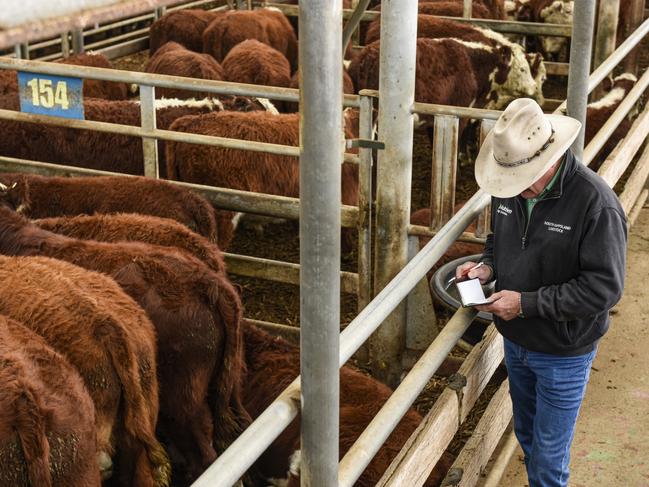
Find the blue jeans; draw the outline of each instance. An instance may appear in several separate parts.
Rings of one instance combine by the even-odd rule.
[[[586,388],[595,351],[583,355],[571,357],[558,356],[530,351],[504,338],[505,361],[508,372],[513,411],[515,433],[524,453],[530,487],[567,487],[569,472],[570,448],[574,433],[576,421]]]

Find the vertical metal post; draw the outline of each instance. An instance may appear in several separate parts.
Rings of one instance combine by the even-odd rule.
[[[485,238],[491,231],[491,204],[488,204],[478,217],[475,234],[478,237]],[[481,147],[487,135],[495,125],[495,120],[483,119],[480,125],[480,145]]]
[[[15,54],[17,59],[22,59],[29,60],[30,55],[29,54],[29,47],[28,43],[23,43],[15,45]]]
[[[69,32],[65,32],[61,34],[61,46],[62,58],[66,58],[70,56],[70,49]]]
[[[342,133],[342,0],[301,0],[299,7],[299,28],[300,82],[300,297],[302,410],[301,419],[301,486],[336,486],[338,477],[339,375],[340,283],[340,250]]]
[[[590,64],[592,48],[593,30],[595,11],[595,2],[591,0],[575,0],[572,33],[570,57],[567,102],[567,111],[568,115],[582,122],[582,130],[572,146],[572,150],[579,160],[583,155],[585,128],[586,108],[588,100],[588,80],[590,72]]]
[[[439,333],[436,317],[429,288],[428,276],[422,278],[406,299],[407,317],[406,340],[406,349],[403,357],[402,364],[404,369],[410,370]],[[413,259],[420,249],[418,237],[409,235],[409,260]]]
[[[635,31],[642,22],[644,18],[645,4],[645,0],[630,0],[626,6],[629,12],[627,15],[628,23],[626,26],[626,32],[624,32],[624,38],[628,37],[634,31]],[[637,74],[638,68],[638,57],[639,47],[635,47],[624,60],[624,71],[634,73],[632,74]]]
[[[619,14],[620,0],[608,0],[599,2],[597,29],[594,52],[593,69],[597,68],[615,49],[617,33],[617,29]]]
[[[384,0],[382,4],[379,91],[379,140],[384,141],[386,148],[378,154],[376,209],[376,233],[374,278],[375,293],[385,287],[407,262],[407,231],[409,222],[411,191],[413,120],[411,109],[414,99],[418,0]],[[375,376],[393,386],[399,382],[401,371],[401,356],[405,346],[406,318],[406,309],[403,302],[383,323],[370,339],[369,346],[373,372]]]
[[[373,199],[372,194],[372,179],[373,153],[372,149],[360,147],[359,152],[359,199],[358,238],[358,277],[357,308],[359,313],[371,301],[372,297],[372,241],[371,236]],[[360,91],[359,138],[364,139],[373,139],[373,97],[365,95]],[[354,356],[359,363],[365,364],[369,363],[369,351],[367,341],[359,349]]]
[[[140,85],[141,124],[142,128],[146,130],[156,130],[155,92],[155,86]],[[159,179],[158,152],[158,146],[157,139],[148,137],[142,137],[143,148],[144,176]]]
[[[441,228],[454,214],[457,165],[459,122],[458,118],[454,116],[437,115],[434,120],[434,144],[432,154],[431,210],[432,216],[431,226],[436,229]]]
[[[83,33],[83,30],[72,30],[72,47],[75,54],[79,54],[85,52]]]
[[[358,300],[358,307],[359,313],[370,301],[372,296],[371,277],[371,234],[372,212],[372,168],[373,164],[372,149],[364,148],[359,148],[359,198],[358,247],[358,273],[359,277]],[[359,138],[372,140],[373,136],[373,97],[361,95],[360,102],[359,131]]]
[[[166,12],[166,6],[162,6],[164,7],[159,7],[154,10],[154,19],[157,20],[164,16]]]
[[[463,3],[463,17],[466,18],[471,18],[472,14],[472,0],[464,0]]]

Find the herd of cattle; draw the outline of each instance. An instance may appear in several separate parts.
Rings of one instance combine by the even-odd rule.
[[[239,215],[213,208],[203,197],[164,181],[133,177],[65,178],[3,173],[0,177],[0,484],[21,487],[110,485],[148,487],[190,484],[299,373],[299,348],[260,330],[242,318],[242,305],[237,289],[229,281],[221,252],[229,246]],[[543,102],[544,59],[560,55],[565,39],[542,39],[535,53],[491,30],[436,17],[461,14],[462,0],[420,1],[418,19],[416,100],[429,103],[501,109],[514,98],[525,96]],[[249,11],[178,10],[152,24],[147,72],[203,79],[292,87],[299,86],[297,28],[277,9],[265,8]],[[299,116],[296,105],[240,96],[212,96],[208,93],[167,88],[155,90],[158,129],[299,146]],[[163,178],[248,191],[298,197],[298,158],[178,142],[160,143],[160,173]],[[137,176],[143,174],[142,141],[134,137],[1,119],[1,156],[99,169]],[[392,392],[379,382],[346,365],[341,372],[340,453],[346,452]],[[140,126],[140,105],[126,83],[84,81],[85,119]],[[254,485],[296,485],[299,477],[299,421],[295,421],[271,446],[248,473],[245,482]],[[474,17],[570,23],[573,3],[559,0],[474,0]],[[345,93],[378,88],[380,29],[379,18],[361,28],[361,50],[347,49],[343,83]],[[357,483],[373,486],[422,418],[411,408]],[[588,107],[587,140],[591,139],[637,81],[629,73],[607,80],[606,94]],[[19,110],[16,72],[0,71],[0,109]],[[357,166],[343,163],[342,203],[357,205],[359,187]],[[103,55],[82,53],[59,62],[111,68]],[[425,485],[438,485],[454,457],[446,453]],[[358,135],[358,114],[348,109],[344,115],[346,139]],[[627,119],[599,156],[599,161],[612,150],[631,124]],[[456,244],[445,259],[480,251],[472,244]],[[412,223],[429,224],[429,208],[412,214]]]

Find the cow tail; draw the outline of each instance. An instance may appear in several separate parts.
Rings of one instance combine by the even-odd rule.
[[[171,470],[170,461],[165,450],[155,437],[157,414],[151,419],[146,407],[141,374],[139,370],[136,353],[124,331],[120,326],[109,318],[98,329],[98,334],[105,350],[109,353],[114,368],[121,383],[124,405],[124,419],[126,432],[143,446],[154,473],[154,486],[159,487],[169,487],[171,479]],[[140,467],[142,458],[136,464],[136,468]],[[151,371],[155,377],[155,370]]]
[[[245,366],[243,340],[241,324],[242,318],[242,311],[240,299],[233,286],[221,277],[210,282],[209,299],[214,315],[215,323],[222,323],[224,327],[224,345],[223,359],[219,372],[212,375],[211,392],[211,408],[215,419],[214,442],[218,453],[222,452],[240,435],[251,422],[250,416],[242,403],[242,383],[245,372]]]
[[[52,487],[49,459],[50,455],[50,448],[46,433],[46,412],[33,389],[23,375],[21,367],[17,364],[12,364],[15,372],[16,399],[14,403],[16,423],[15,427],[22,446],[30,484],[35,486]]]

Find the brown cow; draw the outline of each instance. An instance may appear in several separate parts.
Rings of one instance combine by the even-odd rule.
[[[492,84],[491,108],[500,109],[507,105],[513,98],[522,96],[529,97],[535,96],[539,88],[536,81],[532,75],[530,64],[522,47],[510,41],[502,35],[489,29],[483,29],[469,24],[465,24],[428,15],[418,15],[418,21],[417,36],[421,38],[439,39],[452,38],[463,42],[465,46],[471,49],[470,54],[472,58],[481,56],[476,49],[480,46],[493,50],[508,48],[511,52],[509,56],[503,51],[502,55],[506,56],[507,72],[505,82]],[[366,38],[368,44],[378,39],[380,28],[380,18],[369,25]]]
[[[585,145],[588,145],[617,108],[635,84],[637,80],[636,76],[630,73],[624,73],[614,78],[613,81],[612,89],[600,99],[590,103],[587,107],[585,135]],[[633,123],[628,116],[620,124],[609,138],[590,164],[591,169],[597,171],[606,158],[626,135]]]
[[[256,39],[278,50],[289,60],[292,70],[297,69],[297,59],[298,55],[297,40],[294,31],[287,19],[281,11],[273,8],[263,8],[251,11],[247,10],[229,11],[213,20],[205,30],[203,36],[203,51],[213,56],[218,62],[222,62],[229,51],[238,44],[248,39]]]
[[[225,80],[223,69],[211,56],[192,51],[175,42],[168,42],[150,57],[144,68],[145,72],[208,80]],[[156,88],[156,97],[184,99],[193,98],[206,98],[211,96],[209,92],[185,90],[170,88]]]
[[[300,374],[299,348],[278,337],[273,337],[250,324],[245,323],[244,327],[247,373],[245,384],[244,402],[254,419]],[[342,458],[393,392],[387,386],[349,366],[343,366],[340,373],[340,454]],[[259,459],[256,465],[261,473],[267,478],[284,479],[289,476],[289,485],[297,480],[290,473],[291,463],[299,461],[300,438],[299,421],[297,417]],[[360,487],[376,485],[384,472],[423,418],[414,409],[410,409],[370,463],[355,485]],[[431,476],[424,485],[429,486],[438,485],[453,461],[451,454],[444,454]]]
[[[126,83],[113,82],[87,79],[83,81],[83,94],[84,98],[97,98],[109,100],[124,100],[128,98],[129,89]],[[85,66],[112,69],[113,67],[109,60],[102,54],[89,52],[75,55],[56,61],[57,63],[80,66]],[[0,95],[12,94],[14,95],[18,94],[17,76],[16,72],[11,70],[0,70]]]
[[[4,197],[13,198],[11,207],[31,218],[42,218],[88,214],[138,213],[172,219],[179,222],[213,242],[217,242],[217,229],[214,210],[207,200],[193,192],[161,180],[136,177],[95,177],[91,178],[79,177],[47,177],[29,174],[9,173],[0,175],[0,182],[7,186],[17,183],[16,187]]]
[[[215,272],[226,272],[222,254],[217,246],[209,242],[206,238],[191,231],[186,227],[171,219],[155,217],[147,215],[119,213],[107,215],[84,215],[73,217],[63,217],[40,219],[33,222],[40,227],[51,232],[79,239],[114,243],[124,241],[139,242],[168,247],[175,247],[186,251],[205,263]]]
[[[144,174],[144,164],[141,138],[95,131],[0,120],[0,129],[5,135],[0,143],[0,154],[7,156],[127,174],[140,175]],[[141,114],[140,102],[134,101],[112,101],[96,99],[86,99],[84,103],[86,120],[140,126]],[[175,119],[183,115],[206,113],[224,108],[224,104],[218,100],[206,99],[197,101],[193,100],[172,100],[156,100],[157,128],[166,130]],[[164,141],[160,141],[159,162],[163,178],[166,165],[164,159]]]
[[[504,0],[473,0],[472,5],[472,17],[478,17],[473,12],[485,10],[488,12],[489,18],[498,20],[502,20],[506,19],[505,4]],[[443,4],[449,3],[449,0],[424,0],[424,3],[445,3]],[[463,7],[463,0],[452,0],[452,2],[461,7]],[[462,17],[461,12],[458,16]]]
[[[18,322],[0,316],[0,485],[15,487],[50,487],[54,485],[73,487],[100,487],[101,483],[98,465],[94,406],[78,373],[63,356],[54,351],[43,339]]]
[[[240,387],[243,370],[243,351],[240,326],[241,304],[237,293],[224,275],[213,272],[205,264],[188,254],[172,248],[126,242],[110,243],[73,239],[45,231],[5,206],[0,206],[0,253],[7,255],[42,255],[67,261],[88,269],[108,274],[145,310],[155,327],[158,340],[158,367],[160,390],[160,411],[159,432],[185,456],[189,481],[198,476],[216,457],[216,451],[222,451],[237,437],[249,422],[249,417],[240,400]]]
[[[161,47],[165,44],[171,41],[176,42],[195,52],[202,52],[203,42],[203,33],[208,24],[214,20],[221,13],[197,9],[184,9],[167,13],[151,25],[149,36],[149,51],[151,56]]]
[[[234,46],[227,54],[223,60],[224,77],[228,81],[233,82],[284,87],[288,87],[291,79],[291,67],[285,55],[272,47],[255,39],[248,39]]]
[[[167,172],[169,179],[207,184],[214,186],[293,197],[299,197],[299,157],[277,155],[218,147],[181,143],[170,143],[167,147]],[[170,130],[295,146],[299,146],[299,114],[287,114],[275,115],[259,112],[242,113],[230,112],[222,112],[200,116],[190,116],[179,119],[172,125]],[[350,163],[342,163],[342,203],[357,206],[358,192],[358,168]],[[231,212],[219,212],[223,218],[219,223],[219,246],[223,249],[228,247],[221,242],[231,237],[238,218]],[[226,222],[232,218],[232,224],[226,228]]]
[[[158,386],[157,381],[155,336],[152,324],[138,305],[122,291],[112,279],[58,260],[36,257],[0,257],[0,313],[23,323],[34,332],[40,335],[58,352],[65,356],[79,372],[92,399],[96,410],[97,452],[110,457],[117,453],[121,485],[160,487],[170,485],[170,466],[165,451],[155,438],[155,431],[158,415]]]
[[[516,1],[510,16],[514,16],[519,21],[550,23],[557,24],[572,24],[573,18],[574,2],[565,0],[530,0],[525,2]],[[541,52],[546,60],[555,60],[567,59],[568,55],[568,39],[564,37],[546,36],[540,37],[540,42],[534,37],[528,37],[527,44],[532,50],[537,50]]]

